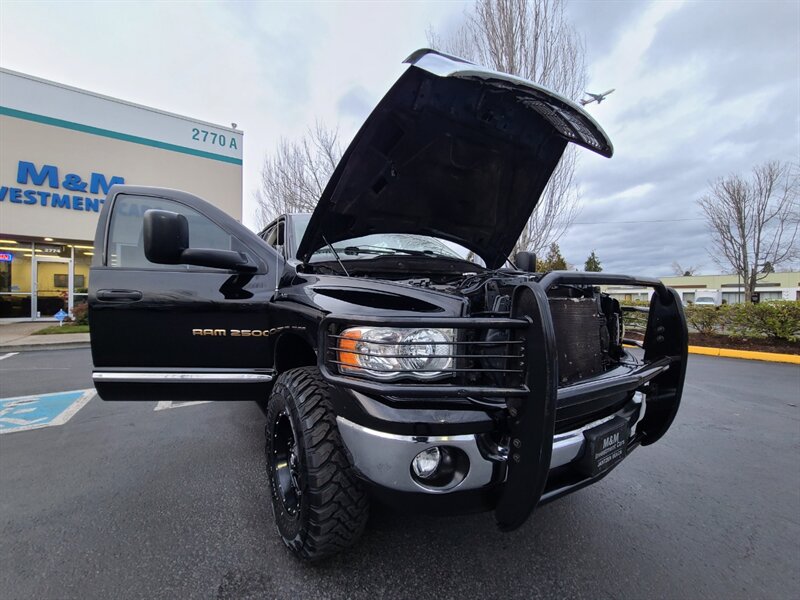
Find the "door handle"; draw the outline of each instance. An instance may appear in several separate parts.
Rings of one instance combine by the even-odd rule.
[[[98,300],[109,302],[132,302],[141,300],[142,296],[142,292],[137,290],[128,290],[114,289],[112,290],[98,290],[96,296]]]

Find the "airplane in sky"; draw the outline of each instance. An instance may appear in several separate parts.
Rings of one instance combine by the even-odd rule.
[[[607,91],[599,94],[589,93],[591,92],[585,92],[585,94],[591,97],[588,99],[582,99],[579,101],[581,105],[585,106],[586,105],[593,102],[597,102],[598,105],[610,94],[615,91],[615,89],[611,89]]]

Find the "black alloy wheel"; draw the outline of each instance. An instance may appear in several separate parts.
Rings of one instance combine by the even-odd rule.
[[[269,469],[273,478],[272,484],[277,492],[288,514],[295,516],[299,513],[300,501],[302,495],[301,476],[298,469],[297,447],[295,437],[290,420],[286,412],[281,412],[277,415],[272,434],[273,439],[271,457],[270,455],[271,464]]]
[[[271,503],[277,528],[283,542],[297,556],[306,560],[317,560],[345,550],[354,544],[363,532],[368,517],[369,499],[350,462],[330,402],[330,395],[335,391],[323,378],[316,367],[303,367],[282,373],[276,381],[268,402],[266,412],[266,465],[271,494]]]

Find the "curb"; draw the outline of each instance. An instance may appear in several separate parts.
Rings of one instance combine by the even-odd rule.
[[[0,353],[36,351],[45,351],[90,348],[91,344],[88,342],[69,342],[37,344],[5,345],[0,347]]]
[[[742,359],[794,364],[800,365],[800,355],[754,351],[696,346],[688,345],[688,353],[712,356]]]

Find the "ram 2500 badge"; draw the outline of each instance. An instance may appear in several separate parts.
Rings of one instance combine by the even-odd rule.
[[[256,400],[265,404],[267,472],[277,530],[288,547],[301,558],[317,559],[351,546],[363,532],[371,497],[407,508],[447,512],[492,510],[501,530],[518,528],[538,506],[600,480],[636,448],[654,443],[669,429],[680,403],[686,365],[687,330],[679,296],[656,279],[602,273],[536,272],[534,256],[520,252],[511,265],[506,259],[569,142],[610,158],[613,149],[605,133],[581,107],[533,83],[425,49],[408,58],[409,67],[372,112],[345,153],[312,214],[283,214],[257,236],[211,205],[188,193],[157,188],[113,186],[98,223],[89,302],[95,386],[105,400]],[[653,289],[643,341],[625,339],[625,312],[616,299],[600,291],[601,284],[639,285]],[[464,259],[468,251],[481,258],[481,264]]]

